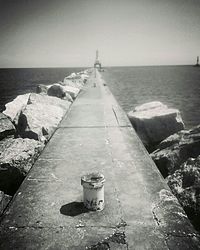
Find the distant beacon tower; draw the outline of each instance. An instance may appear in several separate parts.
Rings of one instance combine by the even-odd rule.
[[[197,63],[193,66],[195,67],[199,67],[200,66],[199,61],[199,56],[197,56]]]
[[[95,58],[94,68],[99,68],[101,71],[101,64],[98,58],[98,50],[96,50],[96,60]]]

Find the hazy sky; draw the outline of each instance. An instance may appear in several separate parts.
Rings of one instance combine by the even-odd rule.
[[[0,0],[0,67],[65,67],[92,66],[94,62],[96,49],[98,48],[102,64],[108,66],[146,65],[195,64],[196,56],[200,54],[200,0]]]

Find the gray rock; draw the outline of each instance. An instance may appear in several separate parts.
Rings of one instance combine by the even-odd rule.
[[[200,125],[190,130],[184,130],[177,133],[169,137],[159,144],[157,148],[151,155],[152,158],[163,175],[165,177],[170,174],[174,173],[180,166],[183,163],[189,158],[191,157],[196,158],[199,154],[200,156]]]
[[[0,140],[8,136],[16,134],[15,133],[15,127],[11,121],[5,114],[1,113],[0,114]]]
[[[26,175],[30,169],[44,147],[44,144],[35,140],[18,138],[16,139],[9,138],[1,141],[0,144],[0,190],[8,194],[13,195],[16,191]]]
[[[47,93],[49,96],[53,96],[66,100],[70,102],[73,102],[73,100],[70,94],[66,92],[63,86],[64,86],[62,82],[55,84],[50,86],[47,91]]]
[[[59,98],[61,98],[67,100],[71,102],[73,102],[73,98],[74,100],[78,94],[80,90],[78,87],[74,87],[74,83],[73,86],[67,85],[66,86],[63,82],[62,86],[61,84],[55,84],[50,87],[47,92],[48,95],[51,96],[55,96]]]
[[[71,103],[65,100],[61,100],[60,98],[48,96],[47,95],[31,94],[29,98],[27,106],[21,111],[19,118],[18,125],[17,129],[19,134],[22,138],[28,138],[37,140],[45,142],[44,141],[48,140],[57,127],[59,123],[68,109]]]
[[[1,216],[4,210],[10,201],[12,197],[8,195],[4,194],[4,192],[0,191],[0,216]]]
[[[173,174],[168,176],[167,178],[167,182],[171,189],[173,193],[178,199],[181,204],[196,227],[197,226],[200,230],[200,157],[199,155],[196,159],[192,158],[188,159],[186,162],[181,165],[179,169],[174,172]]]
[[[52,96],[60,98],[64,98],[65,96],[65,92],[62,87],[62,86],[58,84],[55,84],[50,87],[49,88],[47,91],[47,94],[50,96]]]
[[[170,109],[165,105],[160,102],[150,102],[136,107],[134,110],[129,112],[128,116],[132,124],[143,143],[147,147],[152,146],[159,143],[166,138],[171,135],[183,129],[184,129],[184,125],[180,115],[180,112],[176,109]]]
[[[6,104],[6,109],[3,113],[8,116],[15,125],[17,125],[19,116],[21,111],[27,104],[28,98],[29,100],[30,93],[26,94],[17,96],[14,100]]]
[[[48,88],[50,88],[46,85],[40,84],[38,85],[37,85],[36,89],[36,93],[41,94],[47,94]]]

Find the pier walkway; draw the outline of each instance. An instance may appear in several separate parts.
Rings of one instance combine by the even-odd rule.
[[[131,126],[126,116],[119,106],[102,79],[99,72],[94,72],[59,126],[19,189],[2,219],[0,233],[0,250],[19,249],[50,249],[54,250],[75,249],[111,249],[116,250],[120,249],[141,250],[198,249],[198,239],[194,230],[176,199],[172,196],[162,177]],[[94,171],[100,171],[105,177],[105,209],[100,212],[88,212],[82,205],[82,188],[80,180],[82,175]]]

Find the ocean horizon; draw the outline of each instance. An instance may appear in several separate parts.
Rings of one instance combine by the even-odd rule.
[[[106,81],[111,91],[126,113],[131,110],[136,106],[151,101],[160,101],[172,108],[176,108],[180,110],[183,119],[187,128],[190,128],[199,124],[200,124],[199,112],[200,102],[200,69],[191,65],[150,65],[146,66],[115,66],[103,67],[104,71],[102,74]],[[64,78],[73,72],[78,72],[87,68],[88,67],[41,67],[39,68],[34,67],[30,68],[0,68],[0,109],[1,111],[5,109],[5,104],[13,100],[18,95],[36,91],[37,85],[42,84],[48,85],[56,82],[63,81]]]
[[[126,113],[131,110],[136,106],[147,102],[156,101],[161,101],[169,107],[179,109],[184,122],[187,128],[190,128],[199,124],[200,124],[199,110],[200,104],[200,68],[186,65],[182,65],[174,66],[171,65],[167,66],[153,66],[121,67],[109,67],[103,74],[104,77],[111,91]]]
[[[79,67],[71,66],[68,67],[64,66],[61,67],[57,66],[48,66],[50,67],[44,66],[33,66],[29,67],[25,66],[26,67],[0,67],[0,71],[2,69],[59,69],[78,69],[78,68],[82,69],[95,68],[92,66],[77,66]],[[102,67],[103,69],[117,67],[122,67],[120,68],[129,67],[154,67],[177,66],[195,66],[195,64],[160,64],[161,65],[157,64],[153,65],[113,65],[107,66],[109,65],[103,65]]]

